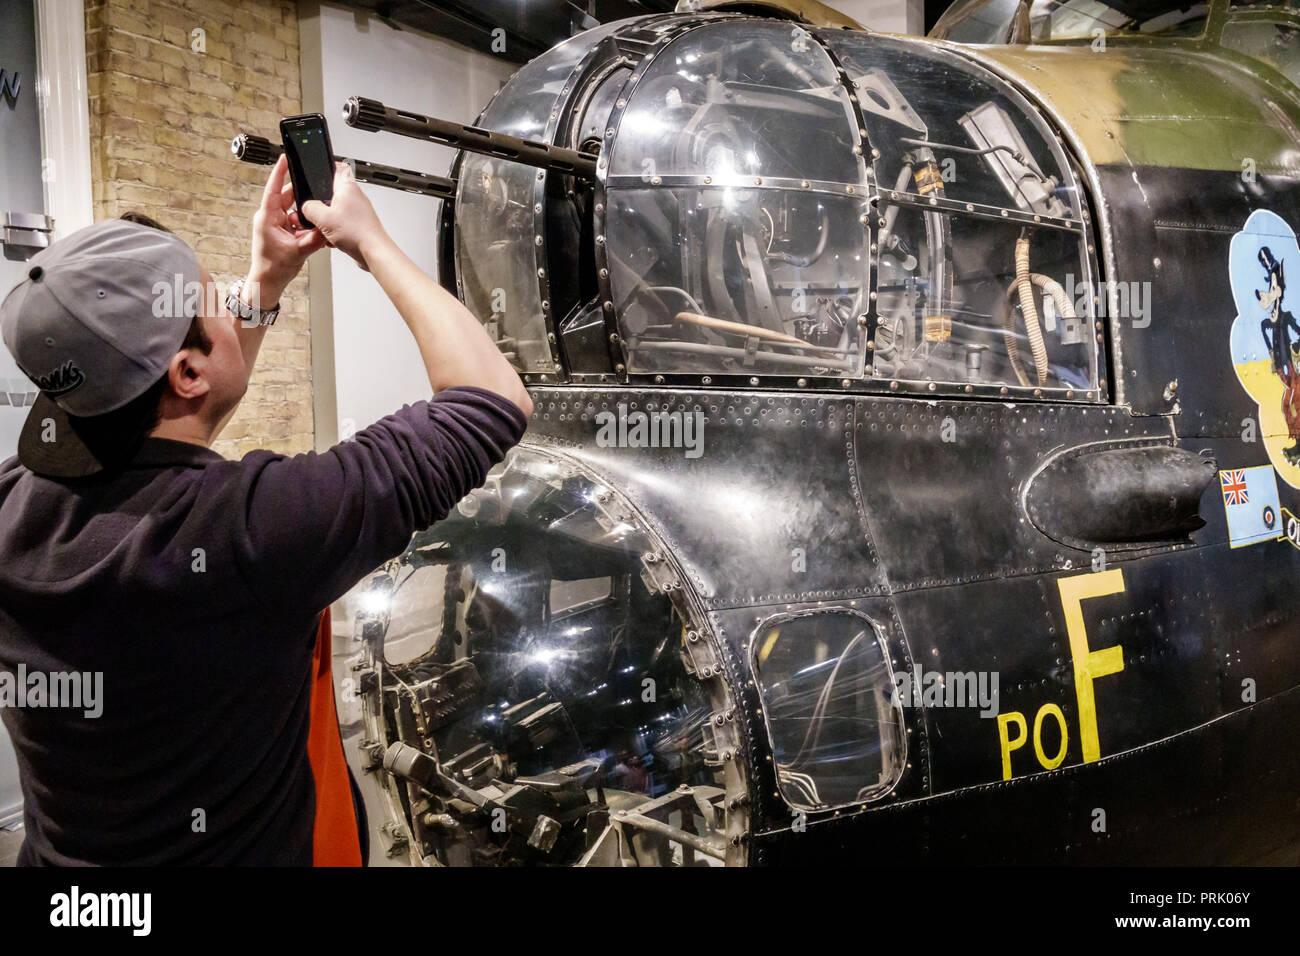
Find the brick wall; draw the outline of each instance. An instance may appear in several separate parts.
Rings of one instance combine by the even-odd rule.
[[[298,26],[295,0],[86,0],[86,37],[94,207],[96,221],[135,209],[153,217],[189,241],[208,270],[223,284],[247,273],[252,218],[269,170],[235,161],[229,151],[229,140],[241,130],[277,139],[279,117],[301,112]],[[295,453],[314,447],[306,269],[284,296],[281,317],[266,337],[243,404],[214,447],[229,458],[259,447]]]

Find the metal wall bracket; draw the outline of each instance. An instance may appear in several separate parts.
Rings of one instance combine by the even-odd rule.
[[[3,237],[0,241],[5,247],[5,257],[11,259],[27,259],[39,251],[49,246],[54,225],[53,218],[42,213],[28,213],[6,212],[3,230]]]

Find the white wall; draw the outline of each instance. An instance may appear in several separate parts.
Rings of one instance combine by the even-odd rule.
[[[301,4],[304,110],[325,114],[336,154],[446,176],[454,153],[450,148],[389,134],[357,131],[343,124],[340,108],[349,95],[362,95],[408,111],[471,123],[499,87],[518,67],[508,61],[408,29],[394,30],[374,17],[330,5]],[[328,447],[350,428],[362,428],[406,403],[430,397],[428,379],[408,330],[373,280],[341,252],[315,256],[310,275],[317,448]],[[441,201],[378,186],[363,186],[391,236],[429,275],[437,277],[437,226]]]
[[[924,33],[924,0],[821,0],[828,6],[855,19],[870,30],[892,33],[920,35]]]
[[[92,222],[90,155],[84,33],[84,8],[82,0],[20,0],[6,4],[0,24],[0,67],[22,75],[16,103],[0,102],[0,211],[44,212],[54,218],[55,240]],[[21,796],[16,759],[7,733],[0,725],[0,826],[21,815]],[[3,407],[0,411],[0,461],[13,455],[27,408]],[[0,344],[0,386],[18,396],[36,390]],[[23,277],[25,267],[22,260],[0,257],[0,299]],[[39,138],[32,133],[39,126]]]

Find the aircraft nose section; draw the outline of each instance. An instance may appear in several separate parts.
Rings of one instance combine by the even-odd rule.
[[[522,446],[445,520],[416,535],[407,550],[344,598],[355,620],[353,668],[359,693],[352,705],[361,730],[357,750],[389,797],[392,824],[407,836],[412,862],[451,865],[714,865],[744,863],[745,780],[733,723],[714,718],[733,709],[731,694],[670,557],[635,511],[616,491],[554,453]]]

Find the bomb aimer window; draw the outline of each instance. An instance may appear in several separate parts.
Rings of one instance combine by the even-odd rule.
[[[752,663],[772,748],[778,789],[789,806],[799,809],[816,810],[865,802],[885,794],[899,778],[906,759],[902,712],[894,691],[892,673],[874,625],[862,615],[844,610],[783,615],[764,622],[754,633]]]

